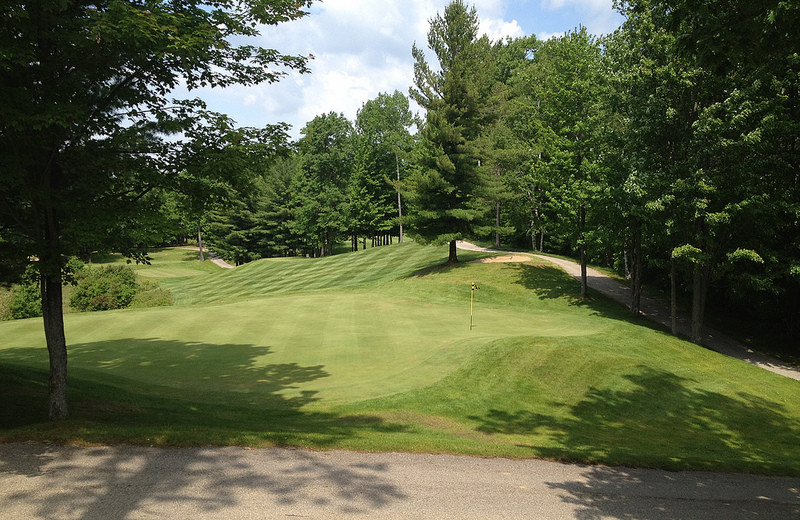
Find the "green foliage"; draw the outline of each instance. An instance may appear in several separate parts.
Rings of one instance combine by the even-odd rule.
[[[306,253],[315,256],[327,256],[332,254],[334,246],[341,234],[348,229],[348,204],[346,189],[351,177],[353,166],[353,126],[343,115],[332,112],[316,117],[301,130],[303,137],[298,144],[303,175],[296,179],[294,190],[295,223],[297,231],[305,238]]]
[[[413,122],[407,98],[396,90],[392,95],[381,93],[375,99],[367,101],[358,112],[355,124],[356,129],[353,173],[348,187],[349,201],[349,228],[353,234],[371,237],[390,231],[397,226],[398,212],[396,185],[400,181],[401,171],[405,169],[405,161],[399,157],[410,147],[411,138],[407,130]]]
[[[415,166],[406,184],[408,198],[412,208],[407,219],[414,237],[421,241],[436,244],[451,242],[450,262],[456,262],[455,240],[473,236],[488,208],[479,197],[483,179],[478,173],[479,153],[477,143],[481,130],[480,104],[491,88],[491,69],[483,66],[482,60],[488,56],[490,46],[487,37],[478,38],[478,17],[474,7],[469,8],[460,0],[456,0],[446,6],[444,12],[431,19],[427,45],[436,55],[440,71],[435,73],[427,62],[424,52],[414,45],[412,51],[415,61],[415,83],[410,92],[411,97],[426,110],[426,119],[420,131],[421,140],[414,152]]]
[[[37,266],[30,264],[26,269],[24,274],[21,279],[19,284],[15,285],[12,291],[13,296],[9,306],[10,314],[12,319],[22,319],[42,316],[42,304],[40,282]]]
[[[0,285],[0,321],[8,320],[12,318],[10,307],[13,297],[13,292],[11,288]]]
[[[83,311],[98,311],[124,308],[129,306],[133,300],[139,288],[134,271],[126,266],[108,266],[99,268],[85,268],[78,276],[78,281],[69,303],[73,308]]]

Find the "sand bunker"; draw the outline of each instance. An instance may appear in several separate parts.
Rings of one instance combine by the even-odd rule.
[[[467,263],[495,263],[518,262],[524,262],[529,261],[531,257],[524,255],[519,255],[515,254],[513,255],[501,256],[485,258],[472,261]]]

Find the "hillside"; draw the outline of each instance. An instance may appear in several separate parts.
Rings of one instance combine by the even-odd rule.
[[[233,270],[194,271],[177,262],[138,268],[172,288],[177,303],[174,307],[67,315],[73,419],[58,425],[46,422],[47,357],[39,319],[0,323],[0,390],[8,397],[0,410],[0,440],[29,439],[81,443],[118,442],[165,445],[287,445],[321,448],[461,453],[491,456],[532,457],[653,467],[800,474],[800,384],[674,338],[605,299],[578,300],[578,283],[547,262],[461,264],[455,267],[442,266],[447,250],[408,243],[327,258],[262,260]],[[473,327],[470,331],[469,302],[472,281],[481,287],[475,294]]]

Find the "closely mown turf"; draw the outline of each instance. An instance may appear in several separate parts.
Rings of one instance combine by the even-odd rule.
[[[175,307],[68,315],[71,420],[54,425],[46,420],[47,362],[39,319],[0,323],[0,440],[28,439],[80,443],[119,442],[160,445],[290,445],[324,449],[397,450],[554,459],[654,467],[800,475],[800,383],[678,340],[603,298],[578,299],[578,283],[547,262],[442,266],[447,250],[408,243],[320,259],[281,259],[260,261],[232,270],[197,271],[192,252],[162,251],[165,263],[140,268],[141,275],[156,277],[175,294]],[[470,283],[479,283],[470,330]]]

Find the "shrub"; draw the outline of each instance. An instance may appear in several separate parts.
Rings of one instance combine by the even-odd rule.
[[[13,298],[13,290],[9,287],[0,286],[0,321],[3,321],[12,319],[11,306]]]
[[[9,307],[11,317],[14,319],[22,319],[34,317],[38,317],[42,315],[41,302],[41,295],[38,271],[34,265],[29,265],[26,269],[22,277],[20,284],[14,286],[12,293],[13,293]]]
[[[109,266],[101,268],[86,268],[77,273],[77,285],[70,300],[70,306],[82,311],[110,310],[127,307],[133,299],[138,289],[135,273],[128,266]]]

